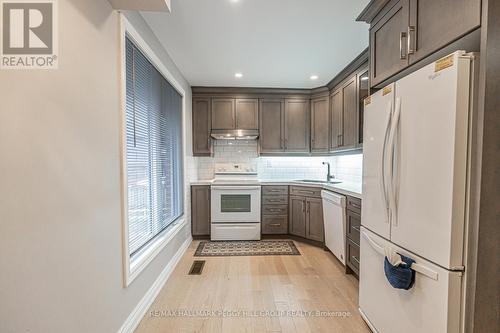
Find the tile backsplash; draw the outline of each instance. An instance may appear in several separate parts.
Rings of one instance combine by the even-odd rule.
[[[332,172],[336,178],[349,182],[361,182],[362,172],[362,154],[335,156],[287,157],[259,157],[258,152],[257,141],[227,141],[219,140],[214,142],[214,157],[200,157],[196,158],[198,163],[198,177],[200,180],[211,179],[214,177],[214,167],[216,163],[253,163],[257,166],[259,178],[264,179],[326,179],[327,167],[321,163],[324,161],[330,162]]]

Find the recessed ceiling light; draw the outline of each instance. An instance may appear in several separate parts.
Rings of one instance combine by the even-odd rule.
[[[237,78],[242,78],[243,76],[243,74],[238,72],[237,74],[236,72],[234,76]]]
[[[310,78],[312,80],[317,80],[319,78],[318,75],[311,75]]]

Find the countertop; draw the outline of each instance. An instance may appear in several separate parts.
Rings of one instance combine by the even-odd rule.
[[[320,188],[334,192],[362,199],[362,183],[347,182],[343,181],[341,183],[333,184],[316,183],[302,182],[297,180],[283,179],[259,179],[260,185],[296,185],[312,187]],[[211,185],[213,181],[211,180],[200,180],[191,182],[191,185]]]

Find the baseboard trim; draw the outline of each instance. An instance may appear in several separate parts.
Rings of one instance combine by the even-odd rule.
[[[140,301],[125,321],[117,333],[132,333],[137,327],[149,308],[156,298],[180,260],[193,240],[190,236],[181,246],[163,270],[153,284]]]

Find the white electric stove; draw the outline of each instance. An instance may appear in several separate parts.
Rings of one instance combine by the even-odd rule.
[[[255,165],[244,163],[225,163],[216,165],[215,176],[211,186],[211,240],[260,240],[261,234],[261,187],[258,180],[257,170]]]

